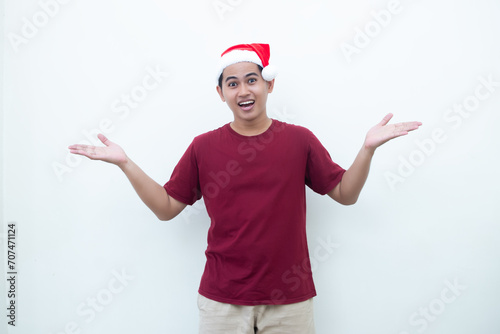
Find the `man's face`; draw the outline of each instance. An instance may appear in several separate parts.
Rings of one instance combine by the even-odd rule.
[[[227,103],[229,107],[233,112],[235,120],[244,121],[252,121],[267,118],[266,109],[267,95],[272,92],[274,84],[274,80],[267,82],[262,78],[259,68],[256,64],[248,62],[241,62],[229,66],[224,69],[222,81],[222,89],[217,85],[217,90],[223,102]]]

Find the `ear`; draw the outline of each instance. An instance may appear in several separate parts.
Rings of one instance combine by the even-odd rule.
[[[267,81],[268,87],[268,93],[272,93],[272,92],[274,88],[275,79],[271,80],[273,81]]]
[[[219,95],[222,101],[222,102],[226,102],[224,97],[223,92],[220,86],[216,85],[218,86],[216,88]]]

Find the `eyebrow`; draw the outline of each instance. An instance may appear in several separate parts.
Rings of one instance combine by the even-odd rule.
[[[252,72],[247,74],[246,73],[245,78],[252,76],[258,76],[258,74],[254,72]],[[230,76],[226,78],[225,82],[226,82],[232,79],[239,79],[235,76]]]

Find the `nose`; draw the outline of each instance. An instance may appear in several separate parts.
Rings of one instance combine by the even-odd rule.
[[[249,95],[249,90],[246,84],[242,84],[241,86],[240,84],[240,88],[239,93],[238,91],[240,97],[245,97]]]

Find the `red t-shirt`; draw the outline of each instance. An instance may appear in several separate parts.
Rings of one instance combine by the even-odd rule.
[[[216,301],[239,305],[278,304],[289,304],[303,301],[316,296],[310,264],[306,234],[306,185],[319,194],[324,195],[334,188],[340,181],[345,170],[333,162],[329,154],[312,132],[305,128],[274,120],[269,129],[258,136],[243,136],[234,131],[229,124],[196,137],[175,168],[170,179],[164,186],[169,195],[186,204],[191,205],[203,196],[205,204],[211,223],[208,233],[207,259],[199,290],[199,294]]]

